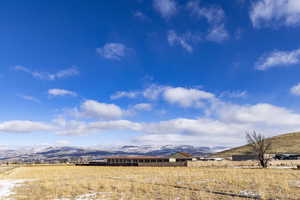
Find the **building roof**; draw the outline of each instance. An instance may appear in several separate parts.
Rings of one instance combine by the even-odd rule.
[[[141,159],[168,159],[168,157],[151,156],[111,156],[109,157],[103,157],[106,159],[138,159],[136,160]]]
[[[114,156],[102,157],[105,159],[161,159],[178,158],[192,158],[192,155],[188,153],[184,152],[179,152],[175,153],[169,156]]]

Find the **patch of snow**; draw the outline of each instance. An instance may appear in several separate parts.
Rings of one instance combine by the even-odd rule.
[[[14,200],[13,199],[9,199],[7,198],[14,193],[12,191],[14,187],[16,187],[25,182],[29,180],[0,180],[0,199]]]
[[[103,196],[110,194],[112,194],[112,192],[94,192],[96,193],[91,193],[79,195],[80,196],[75,197],[75,199],[73,198],[67,198],[53,199],[56,200],[105,200],[104,198],[98,199],[100,198],[96,198],[98,194],[99,195],[105,195]]]
[[[279,169],[293,169],[297,167],[291,166],[272,166],[268,168]]]
[[[297,181],[290,181],[289,184],[290,186],[300,188],[300,180],[295,180]]]
[[[254,191],[246,190],[242,190],[244,191],[240,191],[240,195],[243,195],[249,198],[261,198],[259,194],[258,194]]]

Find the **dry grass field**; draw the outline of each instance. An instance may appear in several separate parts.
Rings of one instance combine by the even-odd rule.
[[[286,199],[300,200],[300,170],[284,169],[247,169],[225,168],[204,168],[184,167],[164,168],[154,167],[96,167],[62,166],[23,166],[6,171],[0,175],[0,181],[20,181],[21,183],[12,188],[12,192],[7,199],[14,200],[102,200],[153,200],[151,199],[170,200],[227,199],[247,199],[242,197],[233,197],[229,194],[244,194],[252,196],[258,195],[263,199]],[[223,192],[221,195],[217,192]]]
[[[233,161],[225,160],[223,161],[204,161],[206,162],[200,161],[188,162],[188,166],[191,167],[205,167],[212,168],[210,167],[219,168],[260,168],[260,167],[257,161]],[[269,163],[269,167],[272,168],[282,168],[286,167],[291,168],[295,168],[299,165],[300,167],[300,160],[271,160]]]

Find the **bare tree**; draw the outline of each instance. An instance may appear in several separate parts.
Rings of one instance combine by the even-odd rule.
[[[247,141],[250,146],[251,147],[253,152],[256,155],[260,165],[262,166],[260,167],[266,168],[268,167],[268,163],[270,160],[270,158],[266,156],[267,151],[270,150],[271,146],[271,144],[270,140],[266,140],[266,138],[261,134],[259,134],[254,131],[252,133],[248,132],[246,134]]]

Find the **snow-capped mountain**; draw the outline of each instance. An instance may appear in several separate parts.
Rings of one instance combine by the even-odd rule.
[[[7,160],[35,160],[52,159],[84,157],[89,156],[87,157],[100,158],[104,156],[124,155],[122,156],[133,155],[163,156],[178,152],[186,152],[196,156],[200,156],[209,154],[215,152],[224,150],[227,147],[197,147],[189,145],[166,145],[162,146],[140,145],[141,146],[133,145],[126,145],[128,146],[106,147],[100,147],[86,148],[82,147],[60,146],[47,146],[25,147],[17,149],[0,149],[0,160],[4,161]]]

